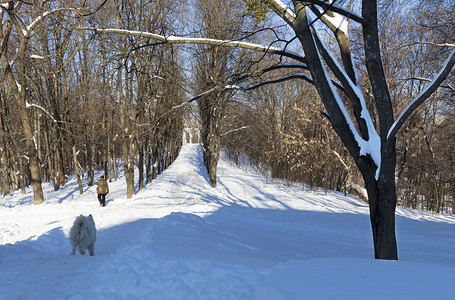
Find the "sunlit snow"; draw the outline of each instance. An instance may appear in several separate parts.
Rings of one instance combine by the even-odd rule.
[[[196,145],[184,145],[177,161],[153,182],[130,199],[126,199],[125,177],[111,183],[106,207],[100,207],[96,197],[96,187],[87,187],[84,181],[84,194],[80,196],[75,178],[55,193],[52,184],[44,185],[45,203],[34,207],[31,189],[24,197],[19,193],[0,199],[0,299],[450,299],[453,293],[451,288],[455,271],[455,217],[450,215],[437,216],[423,211],[397,208],[397,230],[400,261],[374,261],[367,204],[355,197],[336,192],[309,191],[300,186],[289,186],[246,171],[224,160],[220,161],[217,188],[211,188],[202,161],[201,149]],[[70,256],[71,247],[67,237],[73,221],[78,214],[93,215],[98,232],[94,256]]]

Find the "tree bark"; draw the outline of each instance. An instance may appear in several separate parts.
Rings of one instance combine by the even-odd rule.
[[[8,161],[7,150],[8,148],[6,138],[7,129],[5,122],[3,114],[7,115],[6,114],[6,106],[4,101],[2,104],[4,111],[0,111],[0,162],[2,174],[2,194],[4,197],[10,194],[10,185],[8,169],[9,164]],[[1,95],[2,99],[4,98],[2,93]]]
[[[364,25],[364,39],[367,68],[373,88],[380,124],[380,137],[381,141],[380,150],[381,163],[379,167],[370,155],[361,154],[359,143],[354,131],[349,124],[349,116],[343,113],[341,104],[338,100],[333,87],[322,60],[321,55],[326,50],[320,50],[321,46],[315,33],[312,32],[311,23],[307,14],[306,5],[300,1],[294,1],[296,16],[294,26],[295,32],[301,43],[305,53],[305,57],[314,83],[325,107],[330,121],[334,129],[353,158],[362,174],[368,194],[370,210],[370,219],[372,228],[375,259],[389,259],[394,260],[398,259],[395,232],[395,211],[396,201],[395,172],[396,158],[395,141],[386,140],[388,132],[393,123],[393,112],[388,88],[382,63],[379,45],[377,26],[376,5],[375,1],[364,1],[362,6],[364,18],[368,20],[368,25]],[[366,136],[366,130],[363,135],[367,142],[372,136]],[[380,170],[379,175],[376,179],[376,173],[378,166]],[[365,126],[362,120],[360,128]],[[366,116],[361,116],[363,120]]]
[[[139,190],[142,190],[144,187],[144,142],[142,139],[140,142],[138,154],[138,163],[139,179],[138,177]]]
[[[79,164],[77,158],[76,146],[74,144],[72,147],[73,158],[74,166],[78,184],[80,194],[82,195],[83,193],[83,188],[81,180],[82,171],[79,166]]]
[[[1,146],[2,146],[2,150],[0,150],[0,156],[1,154],[0,160],[2,168],[2,180],[3,192],[3,196],[6,196],[10,194],[10,185],[8,169],[8,165],[6,151],[6,147],[4,147],[5,143],[2,143]]]
[[[6,78],[17,102],[21,120],[27,153],[28,154],[31,179],[33,186],[34,204],[37,205],[44,202],[41,179],[41,172],[36,150],[36,146],[34,142],[33,130],[31,124],[30,118],[28,114],[26,100],[25,101],[26,91],[25,62],[25,54],[27,47],[28,39],[24,37],[21,40],[20,47],[18,50],[18,56],[19,66],[18,75],[19,79],[18,82],[11,68],[7,53],[8,42],[11,31],[11,27],[1,34],[2,46],[0,58]]]

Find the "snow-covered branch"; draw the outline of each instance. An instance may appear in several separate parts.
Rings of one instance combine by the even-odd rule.
[[[230,130],[220,135],[222,137],[227,135],[233,132],[239,131],[245,129],[249,128],[251,126],[242,126],[242,127]]]
[[[322,56],[330,69],[343,87],[343,90],[353,105],[355,115],[361,134],[364,139],[368,140],[370,136],[376,134],[371,116],[368,111],[366,103],[363,96],[359,82],[353,82],[341,65],[321,39],[315,30],[314,37]]]
[[[52,120],[54,123],[58,123],[58,121],[54,119],[54,118],[46,109],[39,105],[35,104],[31,104],[27,102],[26,101],[26,106],[27,108],[34,107],[38,108],[45,112]]]
[[[21,36],[21,37],[26,38],[28,39],[35,28],[38,25],[48,16],[59,12],[77,11],[80,9],[69,7],[60,7],[52,10],[48,10],[43,12],[34,19],[29,25],[25,26],[25,27],[21,25],[23,23],[18,22],[16,15],[16,13],[12,10],[7,10],[7,12],[11,14],[10,15],[11,19],[17,28],[18,32]]]
[[[399,80],[407,81],[412,80],[416,80],[429,82],[433,81],[431,79],[419,77],[411,77],[402,79]],[[455,92],[455,87],[454,87],[449,84],[445,85],[442,85],[439,87],[449,89]]]
[[[295,13],[287,6],[281,1],[279,0],[270,0],[269,3],[271,6],[274,12],[280,16],[285,22],[292,26],[294,22],[295,18]]]
[[[410,116],[426,99],[430,97],[433,92],[439,87],[449,74],[455,64],[455,50],[453,50],[445,62],[442,68],[438,74],[429,85],[418,94],[408,105],[392,125],[388,133],[387,138],[389,141],[394,138],[404,123]]]
[[[365,22],[364,18],[357,14],[349,10],[331,3],[332,1],[311,0],[307,1],[322,8],[327,11],[331,11],[339,14],[355,21],[359,23],[364,24]]]
[[[291,58],[301,62],[305,62],[305,58],[302,56],[294,52],[276,47],[234,40],[225,40],[205,38],[197,38],[173,36],[166,36],[147,32],[118,29],[103,29],[95,28],[81,27],[77,30],[90,30],[97,33],[108,34],[118,34],[132,36],[143,37],[157,40],[165,44],[198,44],[215,45],[229,47],[237,47],[256,51],[264,53],[275,54]]]
[[[455,44],[444,43],[444,44],[437,43],[431,42],[418,42],[418,44],[429,45],[440,47],[446,47],[455,48]]]

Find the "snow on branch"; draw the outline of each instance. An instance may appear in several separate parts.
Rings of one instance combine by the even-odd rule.
[[[329,1],[315,0],[309,0],[307,1],[322,8],[327,11],[331,11],[339,14],[355,21],[362,24],[366,24],[364,18],[357,14],[349,10],[339,6],[333,4],[328,2]]]
[[[455,48],[455,44],[444,43],[444,44],[429,42],[418,42],[418,44],[429,45],[440,47],[446,47]]]
[[[234,40],[225,40],[205,38],[196,38],[173,36],[166,36],[147,32],[118,29],[103,29],[95,28],[81,27],[77,30],[90,30],[95,32],[108,34],[110,33],[149,38],[157,40],[165,44],[199,44],[214,45],[230,47],[237,47],[256,51],[264,53],[275,54],[291,58],[301,62],[305,62],[305,58],[302,56],[294,52],[276,47]]]
[[[25,26],[21,25],[24,23],[18,21],[15,13],[14,10],[7,10],[7,11],[10,15],[12,21],[18,29],[18,33],[24,38],[29,38],[31,34],[35,27],[39,24],[48,16],[59,12],[77,11],[80,10],[75,8],[69,7],[60,7],[52,10],[48,10],[43,12],[34,19],[33,20],[29,25]]]
[[[234,132],[249,128],[251,126],[242,126],[242,127],[230,130],[220,135],[222,137]]]
[[[431,79],[419,77],[408,77],[410,78],[400,79],[404,81],[414,80],[430,82],[432,81]],[[454,87],[449,84],[445,84],[447,85],[442,85],[439,87],[449,89],[455,92],[455,87]]]
[[[35,107],[40,109],[46,113],[52,120],[54,123],[58,123],[58,121],[54,119],[54,118],[46,109],[39,105],[35,104],[31,104],[27,102],[26,103],[26,108]]]
[[[363,138],[367,139],[371,136],[376,134],[375,127],[363,96],[359,82],[354,83],[330,50],[323,42],[316,30],[314,32],[314,39],[317,44],[321,54],[328,67],[340,82],[344,89],[342,89],[353,105],[355,115]]]
[[[388,133],[387,138],[389,140],[392,138],[394,138],[404,123],[410,116],[425,100],[429,98],[434,91],[439,87],[449,74],[455,64],[455,50],[453,50],[445,62],[442,68],[438,74],[429,85],[418,94],[408,105],[392,125]]]
[[[292,26],[296,17],[294,12],[280,0],[270,0],[269,3],[271,6],[274,12],[280,16],[285,22]]]

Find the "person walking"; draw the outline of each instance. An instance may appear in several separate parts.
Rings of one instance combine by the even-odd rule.
[[[101,176],[99,180],[96,183],[98,187],[97,188],[98,198],[100,205],[101,206],[105,206],[106,196],[109,192],[109,188],[108,184],[105,179],[104,176]]]

